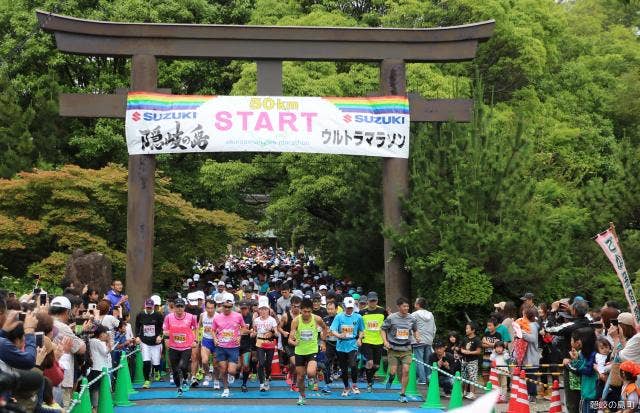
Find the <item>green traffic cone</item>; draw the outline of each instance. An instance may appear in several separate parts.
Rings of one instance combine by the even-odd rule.
[[[125,353],[123,350],[121,359],[121,363],[123,363],[122,361],[124,358],[124,367],[120,370],[122,370],[126,371],[127,375],[123,374],[123,380],[126,382],[127,386],[127,391],[129,395],[135,394],[139,393],[133,387],[130,369],[128,363],[128,357],[126,357]],[[119,372],[118,374],[118,379],[119,377]]]
[[[135,371],[134,375],[133,384],[139,385],[144,383],[144,379],[143,364],[142,355],[140,351],[137,351],[135,357]],[[137,350],[139,350],[140,346],[139,347],[138,345]]]
[[[102,371],[104,375],[102,377],[100,382],[99,397],[97,413],[114,413],[113,405],[113,401],[111,391],[110,379],[108,374],[108,370],[105,366]]]
[[[119,369],[117,372],[117,377],[115,386],[114,401],[115,406],[131,406],[135,404],[129,401],[129,388],[131,384],[130,372],[129,371],[125,352],[123,351],[121,356]]]
[[[416,366],[415,361],[412,361],[411,365],[410,365],[408,381],[407,387],[405,393],[408,396],[419,396],[421,395],[417,387],[417,377]]]
[[[80,407],[81,409],[79,395],[78,391],[73,393],[72,401],[74,404],[74,406],[69,413],[80,413]]]
[[[81,388],[82,393],[80,397],[80,413],[92,413],[92,408],[90,396],[90,390],[88,384],[88,379],[85,377],[83,377],[81,383]]]
[[[440,391],[439,380],[438,376],[437,363],[433,363],[433,367],[431,370],[431,376],[429,382],[426,399],[424,403],[420,408],[431,409],[443,409],[444,407],[441,402],[440,397]]]
[[[463,406],[463,398],[462,383],[460,379],[460,372],[456,372],[449,404],[448,406],[448,410],[452,410]]]
[[[491,382],[488,382],[486,386],[485,392],[490,393],[492,390],[492,386],[493,386]],[[494,407],[491,411],[492,413],[496,413],[496,411]]]

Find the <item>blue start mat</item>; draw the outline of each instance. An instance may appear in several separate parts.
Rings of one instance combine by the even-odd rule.
[[[223,405],[207,404],[199,405],[183,404],[155,406],[148,405],[144,406],[122,407],[114,407],[114,413],[156,413],[159,411],[178,411],[181,413],[214,413],[218,412],[225,413],[278,413],[293,412],[316,413],[326,413],[330,406],[313,406],[313,400],[303,407],[295,405],[293,400],[291,404],[250,406],[242,405],[231,405],[227,404]],[[400,407],[396,408],[390,407],[379,408],[370,406],[339,406],[340,413],[385,413],[389,412],[400,413],[442,413],[442,410],[427,409]]]
[[[175,385],[167,381],[161,381],[157,382],[151,382],[151,389],[158,389],[175,388]],[[287,388],[290,386],[283,380],[272,380],[270,383],[271,388],[276,388],[278,387]],[[342,382],[339,380],[333,382],[328,386],[332,389],[337,389],[341,390],[343,386]],[[247,388],[258,388],[260,383],[256,381],[247,381]],[[239,389],[242,383],[242,379],[237,379],[234,383],[230,385],[230,388],[235,388]],[[385,383],[374,383],[374,389],[379,390],[385,389]],[[364,393],[366,390],[366,383],[358,383],[358,385]],[[391,390],[400,390],[400,384],[392,384]],[[206,388],[213,389],[213,383],[212,380]],[[134,384],[134,388],[139,389],[143,386]],[[325,384],[321,381],[318,385],[322,388]],[[196,388],[203,388],[202,383]]]
[[[305,396],[309,399],[342,400],[388,401],[395,401],[399,398],[397,393],[368,393],[364,392],[358,395],[351,394],[347,397],[342,397],[340,391],[335,391],[329,394],[308,391]],[[262,399],[266,400],[275,399],[297,399],[298,393],[287,390],[275,390],[266,392],[252,391],[243,393],[235,388],[231,393],[230,398],[235,399]],[[158,390],[146,390],[130,396],[130,401],[143,400],[168,399],[177,399],[175,390]],[[221,394],[220,390],[192,390],[184,393],[183,399],[220,399]],[[407,396],[410,402],[421,402],[424,400],[419,396]]]

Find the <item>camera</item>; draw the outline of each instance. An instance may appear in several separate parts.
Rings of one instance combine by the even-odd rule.
[[[47,294],[45,293],[41,293],[40,296],[40,305],[46,305],[47,301]]]
[[[37,332],[36,331],[35,336],[36,347],[43,347],[44,337],[44,333],[42,332]]]
[[[18,315],[18,319],[20,322],[24,322],[26,319],[26,313],[24,312],[20,312]]]

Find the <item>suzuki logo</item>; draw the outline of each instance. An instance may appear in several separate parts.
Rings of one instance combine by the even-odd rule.
[[[132,120],[137,122],[138,121],[140,120],[141,116],[139,112],[134,112],[132,115]]]
[[[343,116],[343,120],[348,123],[352,121],[352,116],[348,114]]]

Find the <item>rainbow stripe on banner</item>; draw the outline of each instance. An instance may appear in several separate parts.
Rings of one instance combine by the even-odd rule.
[[[401,96],[383,96],[379,97],[360,98],[338,97],[323,98],[336,106],[341,112],[358,113],[387,114],[393,113],[396,114],[409,114],[409,102],[407,97]]]
[[[156,110],[160,111],[181,110],[193,110],[198,109],[204,103],[216,97],[217,96],[187,95],[171,95],[148,92],[130,92],[127,97],[127,110]]]

